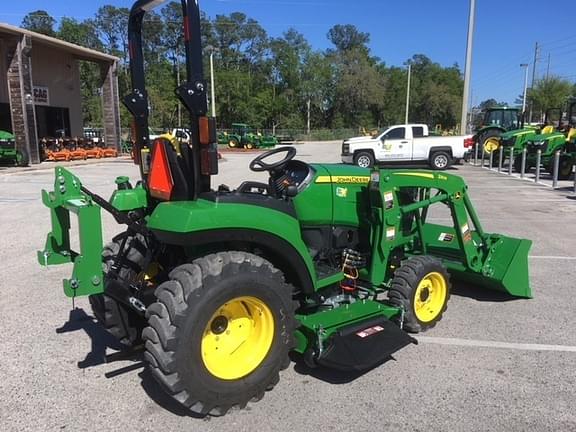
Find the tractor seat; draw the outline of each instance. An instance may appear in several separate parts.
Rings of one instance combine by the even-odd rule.
[[[570,128],[569,132],[568,133],[566,138],[566,142],[571,142],[574,140],[576,140],[576,128]]]
[[[554,132],[554,127],[553,125],[550,125],[543,127],[540,133],[541,134],[549,134]]]

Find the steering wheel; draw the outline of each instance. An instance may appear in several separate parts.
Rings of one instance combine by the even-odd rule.
[[[251,161],[249,167],[252,171],[256,172],[271,171],[279,171],[286,166],[286,164],[294,158],[296,154],[296,149],[293,147],[281,147],[263,153]],[[279,153],[286,153],[286,156],[277,162],[269,163],[264,162],[265,159]]]

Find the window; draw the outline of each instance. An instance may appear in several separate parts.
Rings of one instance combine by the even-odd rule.
[[[425,136],[424,135],[424,128],[421,126],[413,126],[412,129],[412,134],[414,138],[421,137]]]
[[[405,137],[405,128],[403,127],[399,127],[391,130],[383,137],[386,139],[404,139]]]

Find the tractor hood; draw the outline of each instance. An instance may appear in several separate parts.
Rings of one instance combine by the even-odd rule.
[[[317,164],[316,167],[322,167],[322,170],[317,170],[318,174],[315,181],[317,183],[329,182],[332,183],[367,184],[370,178],[370,169],[358,167],[359,166],[340,164]]]

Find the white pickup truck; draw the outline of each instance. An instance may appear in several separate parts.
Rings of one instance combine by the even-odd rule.
[[[424,124],[409,124],[407,125],[395,125],[388,128],[378,135],[351,138],[343,141],[342,146],[342,162],[357,165],[361,167],[370,167],[377,163],[407,163],[426,162],[432,169],[443,170],[463,158],[465,153],[474,145],[472,135],[460,136],[429,136],[428,126]]]

